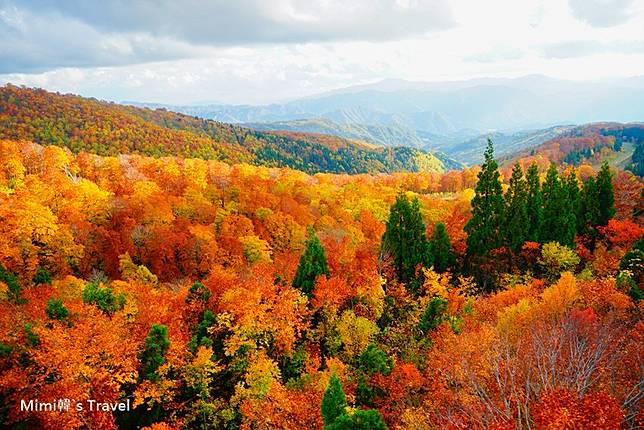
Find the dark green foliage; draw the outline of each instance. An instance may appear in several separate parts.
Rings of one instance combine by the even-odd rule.
[[[612,176],[607,162],[604,162],[597,176],[596,180],[599,204],[599,212],[598,225],[603,226],[607,225],[608,221],[615,215],[614,198],[614,192],[612,182]]]
[[[50,273],[45,269],[42,266],[38,266],[36,273],[33,278],[32,280],[36,285],[41,284],[51,284],[52,280]]]
[[[375,405],[374,400],[378,395],[383,394],[379,388],[370,384],[367,382],[364,374],[359,374],[355,392],[356,404],[364,406],[372,407]]]
[[[4,355],[8,355],[12,353],[14,349],[13,345],[8,344],[1,342],[0,343],[0,356]]]
[[[545,181],[542,188],[543,204],[543,220],[540,237],[541,243],[556,242],[574,249],[574,241],[576,229],[576,215],[571,205],[566,184],[561,181],[558,174],[556,165],[552,163],[547,172]]]
[[[563,200],[562,189],[558,175],[557,169],[555,164],[551,163],[547,172],[545,180],[542,187],[543,203],[543,219],[542,228],[540,234],[540,241],[543,243],[562,240],[558,233],[558,225],[562,207]]]
[[[542,207],[542,195],[540,181],[537,164],[533,162],[526,172],[527,192],[526,211],[528,218],[528,230],[526,240],[534,242],[539,242],[539,238],[543,218]]]
[[[305,370],[307,354],[302,344],[289,355],[283,355],[279,364],[282,379],[285,383],[299,380]]]
[[[616,285],[619,290],[624,291],[630,296],[633,301],[638,302],[644,298],[644,292],[638,285],[632,277],[633,273],[628,270],[622,270],[615,279]]]
[[[638,302],[643,299],[644,299],[644,291],[637,285],[635,284],[634,283],[628,291],[628,294],[631,298],[633,301]]]
[[[562,159],[563,162],[569,164],[576,166],[580,164],[582,160],[586,159],[590,159],[594,153],[601,151],[605,147],[611,147],[607,144],[601,142],[596,144],[591,149],[590,147],[572,150],[565,155]],[[621,140],[619,143],[616,141],[612,149],[616,151],[621,151]]]
[[[564,182],[564,186],[566,187],[569,205],[574,216],[575,227],[575,231],[578,231],[580,223],[583,223],[583,217],[581,213],[581,204],[580,200],[581,198],[579,184],[575,171],[571,171]]]
[[[444,298],[438,297],[433,297],[428,304],[418,324],[418,329],[424,334],[438,326],[443,321],[443,315],[447,309],[448,302]]]
[[[45,311],[48,317],[52,319],[63,320],[67,318],[69,314],[68,310],[63,304],[62,300],[52,297],[48,300]]]
[[[35,333],[34,333],[32,328],[32,324],[28,323],[24,325],[24,330],[25,340],[28,346],[32,347],[36,347],[40,344],[40,340],[39,336]]]
[[[504,242],[509,249],[515,253],[519,251],[528,237],[529,231],[529,221],[527,209],[528,195],[528,185],[524,177],[522,167],[517,163],[513,168],[508,190],[505,195],[505,205],[503,229],[504,237]]]
[[[85,287],[83,291],[83,301],[89,304],[93,304],[98,308],[107,314],[110,315],[116,311],[123,309],[125,302],[125,297],[123,293],[115,295],[110,287],[103,287],[90,281]]]
[[[445,272],[448,268],[453,268],[455,263],[455,256],[450,239],[445,226],[444,222],[438,222],[436,225],[428,246],[431,259],[435,271],[439,273]]]
[[[345,413],[345,409],[347,405],[346,397],[339,379],[334,373],[330,379],[327,387],[322,398],[321,407],[322,416],[324,420],[325,428],[331,425],[340,416]]]
[[[0,262],[0,282],[6,283],[7,289],[7,297],[9,301],[15,304],[22,304],[26,303],[26,299],[22,298],[22,288],[20,284],[16,275],[6,270],[6,269]]]
[[[155,381],[154,380],[158,379],[157,370],[165,361],[165,355],[170,345],[170,342],[168,338],[168,331],[166,326],[162,324],[153,324],[150,329],[148,334],[144,342],[144,348],[140,355],[142,367],[142,378]]]
[[[186,303],[190,303],[192,302],[199,301],[207,303],[211,295],[210,290],[199,281],[195,281],[189,289],[188,294],[186,298]]]
[[[420,264],[427,264],[428,256],[428,247],[425,232],[425,227],[420,210],[420,204],[416,197],[410,202],[404,194],[400,193],[391,207],[389,217],[382,240],[382,251],[392,257],[395,272],[398,280],[406,284],[411,291],[417,288],[416,268]]]
[[[639,250],[634,248],[624,254],[620,261],[620,270],[627,270],[632,273],[635,280],[637,281],[644,273],[644,251]]]
[[[311,296],[317,277],[323,275],[329,276],[329,271],[324,249],[319,239],[312,228],[308,228],[308,237],[305,243],[305,249],[300,258],[299,263],[293,283],[293,287],[297,288],[309,296]]]
[[[581,192],[579,206],[579,217],[578,232],[591,236],[596,235],[596,229],[594,228],[598,223],[601,216],[599,205],[599,194],[597,184],[594,177],[589,177],[585,182]]]
[[[372,375],[376,373],[380,373],[386,375],[390,373],[393,367],[393,360],[381,349],[375,344],[371,343],[361,354],[359,357],[359,368],[368,375]]]
[[[485,160],[478,175],[478,180],[475,190],[475,197],[471,200],[472,210],[472,216],[463,229],[468,233],[467,242],[467,254],[478,256],[486,256],[490,250],[501,247],[501,225],[503,214],[503,197],[498,166],[494,158],[492,141],[488,139],[488,144],[484,155]]]
[[[213,343],[209,336],[208,329],[214,325],[216,321],[215,314],[209,310],[204,311],[202,319],[196,328],[191,339],[188,344],[189,349],[194,352],[201,346],[212,347]]]
[[[344,414],[340,416],[330,425],[325,425],[325,430],[387,430],[387,427],[382,416],[379,411],[371,409],[367,410],[359,409],[352,414]]]
[[[637,249],[641,251],[644,251],[644,235],[642,235],[633,245],[632,249]]]

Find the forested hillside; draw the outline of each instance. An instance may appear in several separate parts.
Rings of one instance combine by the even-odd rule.
[[[7,139],[28,140],[45,145],[51,144],[71,149],[75,153],[86,151],[100,155],[139,154],[157,157],[174,155],[235,163],[244,162],[268,166],[289,167],[311,173],[319,172],[352,173],[410,171],[444,171],[444,164],[431,154],[418,149],[371,147],[346,139],[330,137],[331,144],[315,135],[299,134],[295,137],[252,130],[234,125],[201,119],[163,110],[152,110],[114,104],[72,95],[62,95],[41,90],[8,85],[0,88],[0,137]]]
[[[101,147],[81,125],[84,109],[125,113],[100,124],[123,124],[124,129],[106,129],[109,136],[166,132],[170,143],[177,137],[192,132],[148,125],[175,114],[146,111],[146,120],[96,102],[79,103],[77,123],[61,118],[47,139],[64,139],[60,146],[13,140],[0,140],[0,420],[6,428],[83,429],[87,428],[206,429],[471,429],[604,429],[641,428],[644,422],[642,289],[644,285],[644,228],[641,178],[610,166],[515,164],[509,173],[498,168],[490,142],[482,166],[457,171],[363,175],[308,174],[295,170],[174,156],[150,157],[133,153],[125,137],[115,146],[127,153],[110,156],[70,152],[71,141]],[[19,136],[38,135],[57,116],[46,110],[29,121],[16,121]],[[69,399],[71,407],[55,411],[20,409],[20,399]],[[130,401],[131,411],[91,410],[89,399],[110,405]],[[19,112],[24,99],[6,99]]]
[[[644,151],[644,124],[638,123],[623,124],[617,123],[593,123],[571,128],[560,135],[537,146],[519,152],[502,158],[505,165],[510,165],[519,159],[526,163],[534,161],[541,165],[546,165],[551,162],[576,166],[587,165],[599,166],[604,160],[619,168],[629,170],[642,177],[644,171],[642,163]]]

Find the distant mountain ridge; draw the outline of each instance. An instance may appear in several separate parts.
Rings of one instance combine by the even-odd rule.
[[[545,128],[560,124],[576,124],[610,120],[624,122],[641,120],[644,116],[644,77],[588,82],[567,81],[538,75],[531,75],[515,79],[487,78],[466,81],[436,82],[412,82],[400,80],[387,80],[372,84],[350,87],[303,98],[291,102],[257,106],[245,105],[172,106],[165,108],[206,118],[239,123],[257,123],[325,118],[340,124],[357,124],[387,126],[404,126],[412,130],[442,135],[449,135],[472,129],[471,137],[491,131],[512,131]]]
[[[136,153],[154,156],[177,155],[177,156],[219,160],[231,163],[248,163],[276,167],[289,167],[311,173],[321,172],[344,173],[387,173],[397,171],[442,171],[446,168],[443,162],[432,154],[417,148],[373,146],[341,137],[303,134],[291,135],[253,130],[242,126],[204,119],[164,110],[154,110],[105,102],[73,95],[64,95],[43,90],[8,85],[0,88],[0,138],[15,140],[30,140],[43,145],[51,144],[66,147],[75,152],[84,151],[105,155]]]

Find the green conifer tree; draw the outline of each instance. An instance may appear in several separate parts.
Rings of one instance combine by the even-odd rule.
[[[573,169],[566,178],[565,184],[567,192],[568,199],[568,203],[572,214],[571,222],[574,222],[575,227],[575,231],[578,231],[578,225],[582,222],[580,208],[580,197],[581,199],[579,184],[576,174]]]
[[[501,247],[501,239],[500,230],[503,213],[503,197],[498,166],[494,158],[493,146],[492,141],[488,138],[488,144],[484,155],[485,159],[481,170],[478,175],[478,180],[475,190],[475,196],[472,200],[472,216],[464,228],[468,234],[467,241],[467,254],[475,256],[486,256],[490,250]]]
[[[69,313],[68,309],[63,304],[62,300],[54,297],[52,297],[48,300],[45,311],[47,315],[50,319],[64,320],[68,317]]]
[[[428,248],[424,224],[420,210],[420,204],[416,197],[410,202],[404,194],[400,193],[391,208],[385,231],[382,240],[382,251],[391,255],[393,259],[395,272],[399,281],[409,285],[413,291],[415,287],[416,280],[416,267],[420,264],[428,265]]]
[[[534,242],[539,242],[539,237],[543,218],[542,207],[542,196],[540,180],[538,171],[538,167],[536,163],[532,163],[526,173],[526,180],[528,189],[527,194],[526,210],[528,218],[528,230],[526,240]]]
[[[596,182],[598,190],[599,207],[600,213],[598,221],[598,225],[603,226],[607,225],[608,221],[615,215],[614,198],[614,192],[612,182],[612,176],[608,164],[605,160],[601,167],[600,171],[597,175]]]
[[[433,234],[429,241],[429,251],[431,260],[433,263],[434,270],[439,273],[443,273],[448,269],[453,267],[455,263],[455,256],[449,236],[444,223],[442,222],[438,222],[435,227]]]
[[[158,379],[157,370],[165,361],[165,355],[170,345],[170,342],[168,338],[168,331],[166,326],[162,324],[153,324],[150,329],[148,334],[144,342],[144,348],[140,355],[142,366],[142,378],[150,380],[154,380]]]
[[[571,206],[566,185],[561,180],[558,174],[556,165],[552,162],[546,174],[546,179],[543,185],[543,219],[540,237],[541,243],[554,242],[558,242],[559,244],[574,248],[575,229],[575,215]]]
[[[514,165],[509,183],[509,187],[505,195],[505,207],[503,229],[504,240],[506,245],[513,254],[521,250],[523,243],[527,240],[529,231],[529,220],[527,211],[528,193],[528,186],[521,167],[518,163]]]
[[[329,270],[324,249],[319,239],[312,228],[308,228],[308,237],[305,243],[305,249],[300,258],[299,263],[293,283],[294,287],[299,289],[309,296],[311,296],[317,277],[321,275],[329,276]]]
[[[579,215],[580,222],[578,226],[578,232],[593,238],[597,232],[595,228],[599,223],[601,215],[599,195],[599,191],[595,177],[589,177],[584,184],[580,194]]]
[[[322,417],[323,417],[325,426],[331,426],[335,420],[344,413],[347,405],[346,397],[339,379],[334,373],[330,379],[322,399],[321,406]]]
[[[7,289],[6,295],[10,302],[17,304],[23,304],[27,301],[22,295],[22,287],[17,277],[14,273],[10,272],[0,263],[0,282],[2,282],[6,285]]]

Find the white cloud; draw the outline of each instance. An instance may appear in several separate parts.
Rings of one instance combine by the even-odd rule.
[[[630,18],[609,27],[594,26],[579,18],[566,3],[558,0],[489,0],[485,2],[454,0],[447,5],[441,2],[393,1],[372,3],[375,11],[365,11],[365,2],[310,2],[279,0],[270,3],[273,8],[235,9],[236,22],[230,8],[212,9],[209,16],[196,5],[192,15],[201,12],[213,24],[229,18],[228,27],[238,27],[223,43],[208,41],[219,29],[199,30],[204,23],[197,19],[193,29],[187,27],[187,17],[164,1],[157,12],[149,10],[149,2],[141,0],[131,14],[119,13],[118,2],[110,1],[95,10],[89,2],[62,2],[59,9],[45,0],[39,1],[40,13],[33,16],[21,9],[0,6],[0,57],[0,82],[10,82],[116,100],[134,100],[173,103],[216,101],[228,103],[265,103],[304,96],[340,87],[389,78],[416,80],[453,80],[487,76],[510,77],[531,74],[542,74],[575,80],[641,74],[644,69],[644,32],[642,8],[635,2],[629,9]],[[422,24],[428,13],[428,6],[445,8],[437,23]],[[257,29],[249,35],[239,35],[247,26],[261,27],[260,22],[270,27]],[[151,15],[142,25],[138,19],[147,12]],[[78,31],[85,32],[83,37],[74,36]]]
[[[583,21],[595,27],[610,27],[624,23],[634,16],[636,12],[635,4],[634,0],[569,0],[570,7],[574,16]]]

